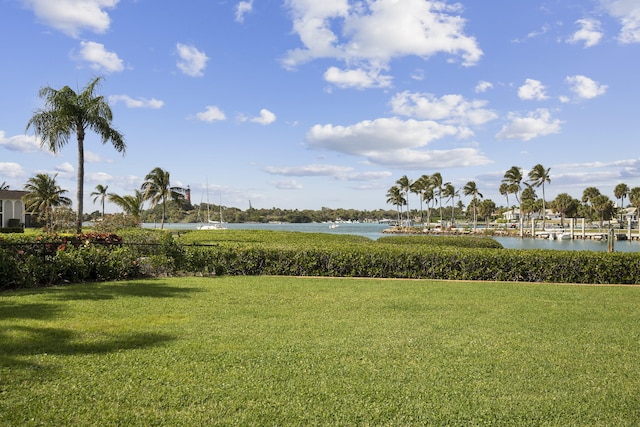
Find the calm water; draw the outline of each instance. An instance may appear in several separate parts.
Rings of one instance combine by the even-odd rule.
[[[261,229],[285,231],[314,232],[320,232],[334,234],[350,234],[363,236],[375,240],[385,235],[382,231],[388,227],[387,225],[363,223],[342,223],[336,228],[330,228],[328,224],[321,223],[301,224],[255,224],[225,224],[230,229]],[[541,249],[568,250],[607,251],[607,242],[590,240],[560,240],[552,241],[544,239],[538,239],[510,237],[493,237],[504,247],[510,249]],[[640,252],[640,242],[634,241],[616,241],[614,247],[616,252]],[[198,224],[172,224],[165,224],[166,229],[196,229]],[[157,228],[160,224],[143,224],[144,228]],[[217,232],[212,229],[212,233]]]

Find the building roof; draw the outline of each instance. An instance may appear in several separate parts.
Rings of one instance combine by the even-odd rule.
[[[20,199],[25,195],[29,193],[27,191],[11,190],[0,190],[0,199],[8,200],[15,200]]]

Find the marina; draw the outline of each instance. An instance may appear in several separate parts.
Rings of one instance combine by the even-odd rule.
[[[270,230],[300,232],[306,232],[359,235],[374,240],[389,234],[383,232],[389,228],[389,224],[344,222],[335,227],[330,227],[330,223],[224,223],[229,230]],[[592,238],[599,234],[606,234],[607,230],[602,232],[584,233],[590,238],[581,238],[581,232],[576,232],[573,239],[552,240],[548,238],[542,238],[499,236],[491,236],[508,249],[541,249],[564,250],[576,250],[608,252],[608,238]],[[640,243],[635,235],[635,239],[615,241],[614,252],[640,252]],[[163,225],[166,229],[175,230],[195,230],[198,224],[190,223],[171,223]],[[144,223],[143,228],[158,228],[160,224]],[[637,230],[632,230],[637,234]]]

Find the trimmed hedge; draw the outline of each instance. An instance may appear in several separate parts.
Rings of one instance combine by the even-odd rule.
[[[302,250],[262,247],[231,247],[222,245],[215,247],[185,247],[185,268],[189,271],[206,274],[245,275],[280,275],[436,279],[504,281],[611,284],[640,284],[640,255],[633,253],[603,253],[580,251],[522,250],[435,248],[409,248],[391,245],[372,245],[365,248],[350,247],[328,250],[319,248]]]
[[[0,238],[0,290],[57,285],[58,284],[91,281],[121,280],[176,272],[175,264],[180,261],[182,252],[172,239],[171,234],[142,230],[126,231],[122,236],[111,233],[89,233],[77,235],[67,234],[46,234],[37,236],[15,235]]]
[[[37,237],[20,235],[0,239],[0,290],[15,288],[45,286],[73,282],[128,279],[138,277],[178,274],[322,276],[351,277],[437,279],[607,284],[640,284],[640,253],[611,253],[580,251],[527,250],[506,250],[491,239],[471,237],[416,236],[393,236],[374,241],[357,236],[263,231],[217,231],[213,233],[188,233],[177,237],[166,231],[136,229],[116,235],[95,233],[77,236],[46,235]]]
[[[435,247],[441,247],[445,246],[461,248],[502,248],[501,244],[495,240],[489,237],[475,236],[446,236],[448,235],[436,236],[429,235],[421,236],[412,235],[408,236],[384,236],[378,239],[377,242],[378,243],[412,245],[423,245]]]

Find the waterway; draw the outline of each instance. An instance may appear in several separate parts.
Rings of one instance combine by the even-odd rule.
[[[389,227],[383,224],[369,223],[341,223],[335,228],[330,228],[328,223],[309,223],[301,224],[279,223],[275,224],[249,223],[235,224],[224,224],[228,229],[293,231],[302,232],[318,232],[334,234],[349,234],[362,236],[375,240],[385,235],[382,231]],[[494,237],[504,247],[510,249],[540,249],[607,252],[608,248],[607,241],[585,240],[580,239],[570,240],[550,240],[538,238]],[[614,241],[614,248],[615,252],[640,252],[640,241]],[[183,230],[196,229],[198,224],[168,223],[164,228],[174,230]],[[159,224],[150,224],[142,224],[146,228],[159,228]],[[210,233],[216,233],[212,229]]]

